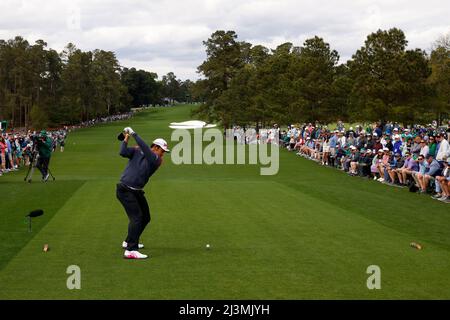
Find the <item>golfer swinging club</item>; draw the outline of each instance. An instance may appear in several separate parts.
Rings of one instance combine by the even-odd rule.
[[[146,259],[148,256],[138,251],[145,246],[139,243],[139,239],[146,226],[150,221],[150,210],[143,191],[144,187],[150,178],[162,163],[162,159],[165,152],[170,152],[168,148],[167,143],[164,139],[158,139],[154,140],[150,148],[130,127],[124,128],[124,139],[121,146],[120,153],[121,156],[130,159],[121,177],[120,181],[117,185],[117,197],[124,207],[129,219],[128,232],[128,236],[121,246],[125,249],[124,258],[129,259]],[[127,146],[130,135],[134,137],[138,145],[132,149]]]

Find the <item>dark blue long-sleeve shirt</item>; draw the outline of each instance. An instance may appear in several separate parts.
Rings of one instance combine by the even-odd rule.
[[[131,188],[138,189],[143,189],[149,179],[159,167],[161,163],[161,158],[151,151],[150,147],[135,133],[133,135],[139,147],[131,148],[127,147],[127,142],[123,141],[121,146],[120,153],[121,156],[130,159],[121,177],[120,182]]]

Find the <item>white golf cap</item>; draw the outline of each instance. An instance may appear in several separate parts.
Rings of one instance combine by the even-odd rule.
[[[394,139],[400,139],[400,135],[396,134],[395,136],[394,134]]]
[[[155,140],[154,139],[153,144],[158,146],[162,148],[165,152],[170,152],[170,150],[168,148],[167,142],[163,139],[161,138],[159,138]]]
[[[386,146],[385,148],[384,146],[383,151],[389,151],[389,150]]]

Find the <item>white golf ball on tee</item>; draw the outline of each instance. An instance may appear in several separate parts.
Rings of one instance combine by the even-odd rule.
[[[210,248],[210,244],[206,244],[206,248],[209,249]]]

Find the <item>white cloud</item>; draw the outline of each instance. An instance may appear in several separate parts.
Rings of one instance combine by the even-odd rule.
[[[122,65],[157,72],[160,76],[172,70],[181,79],[197,79],[196,67],[206,58],[202,43],[217,29],[234,30],[239,35],[239,39],[274,48],[281,43],[289,41],[299,46],[308,38],[317,35],[322,37],[341,55],[341,61],[348,59],[363,43],[368,34],[377,30],[398,27],[405,31],[410,47],[428,50],[432,42],[441,35],[449,32],[450,2],[438,0],[421,1],[417,0],[361,0],[357,1],[351,0],[252,0],[248,1],[230,0],[187,0],[183,1],[169,0],[77,0],[68,1],[46,0],[0,0],[0,38],[8,39],[20,34],[31,42],[41,38],[51,47],[61,51],[68,42],[72,42],[84,50],[102,49],[115,51]]]

